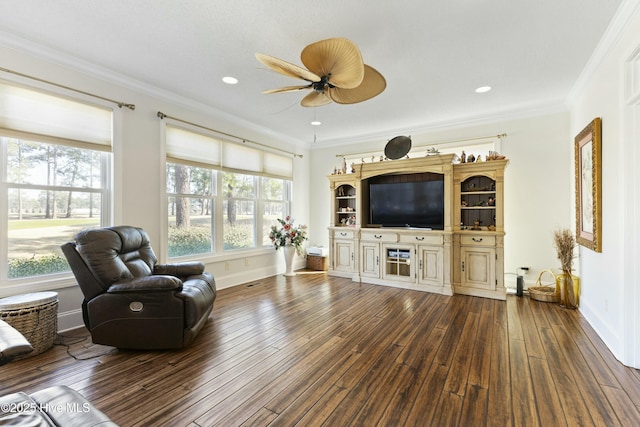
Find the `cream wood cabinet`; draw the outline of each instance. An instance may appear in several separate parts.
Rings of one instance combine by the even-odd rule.
[[[414,260],[416,251],[415,246],[394,244],[383,244],[382,248],[383,254],[382,278],[387,281],[413,283],[416,281],[415,264]]]
[[[482,242],[495,240],[492,236],[462,236],[460,249],[462,262],[461,267],[461,286],[477,287],[482,289],[495,290],[496,286],[495,271],[495,266],[496,250],[494,245],[490,244],[483,245]],[[465,244],[466,239],[476,242],[480,242],[480,244]]]
[[[503,210],[504,174],[507,160],[459,164],[453,164],[454,155],[440,155],[421,158],[356,164],[355,173],[329,175],[331,195],[331,214],[329,232],[331,253],[329,274],[364,282],[451,295],[458,293],[505,300],[504,275],[504,225]],[[394,179],[417,174],[438,174],[443,182],[444,227],[438,230],[404,227],[381,228],[370,223],[369,181],[381,176],[398,175]]]
[[[438,246],[429,246],[419,245],[417,250],[418,258],[418,273],[417,280],[419,284],[423,284],[433,286],[438,288],[442,288],[444,284],[444,247]]]
[[[380,278],[380,244],[373,242],[362,242],[360,245],[360,273],[361,277]]]
[[[446,265],[450,265],[450,260],[444,255],[451,252],[450,234],[439,231],[432,231],[405,229],[383,229],[362,228],[353,231],[359,234],[359,254],[357,270],[358,279],[363,282],[434,292],[452,296],[452,287]]]
[[[330,248],[331,252],[330,261],[330,272],[345,277],[352,277],[355,271],[356,265],[355,259],[356,255],[355,249],[356,245],[355,238],[355,230],[351,229],[346,229],[338,228],[332,230],[330,237],[331,243]]]
[[[378,229],[374,230],[368,229],[360,229],[360,267],[359,272],[362,277],[372,278],[376,279],[381,277],[382,272],[381,267],[384,263],[382,256],[382,248],[381,246],[383,242],[398,242],[398,237],[397,233]]]
[[[454,269],[454,279],[456,293],[501,299],[506,299],[503,276],[503,261],[504,251],[502,234],[488,234],[467,232],[469,233],[457,235],[455,243],[456,262],[460,269]]]
[[[461,247],[461,255],[462,261],[461,270],[462,274],[461,283],[461,287],[473,287],[482,289],[495,290],[496,286],[495,279],[495,249],[489,248],[479,248]]]
[[[336,255],[335,260],[334,270],[343,272],[352,273],[355,265],[354,260],[355,255],[353,242],[349,241],[341,240],[336,240],[334,244],[335,252]]]

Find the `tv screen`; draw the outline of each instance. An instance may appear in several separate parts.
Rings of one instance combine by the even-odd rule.
[[[371,183],[369,187],[370,193],[370,224],[380,225],[384,227],[412,227],[429,228],[439,230],[444,229],[444,180],[433,180],[431,181],[384,183]]]

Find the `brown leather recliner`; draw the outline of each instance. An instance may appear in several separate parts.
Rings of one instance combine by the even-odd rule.
[[[117,226],[83,231],[77,234],[74,242],[69,242],[61,246],[64,253],[84,295],[82,310],[85,325],[90,332],[94,343],[126,349],[161,349],[180,348],[189,344],[205,324],[212,309],[216,294],[215,282],[212,275],[204,271],[204,264],[200,262],[186,262],[174,264],[157,264],[157,259],[151,247],[148,234],[141,228],[129,226]]]

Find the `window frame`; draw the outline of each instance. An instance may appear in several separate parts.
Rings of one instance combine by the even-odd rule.
[[[27,141],[38,144],[47,144],[84,149],[100,152],[101,183],[99,187],[77,187],[73,186],[17,183],[8,181],[8,159],[7,144],[0,141],[0,153],[3,160],[0,164],[0,223],[5,231],[0,244],[0,262],[2,266],[0,276],[0,297],[18,294],[60,289],[78,286],[70,269],[60,272],[9,279],[8,273],[9,193],[13,189],[23,189],[41,191],[74,191],[86,193],[99,194],[101,199],[100,222],[101,226],[111,225],[115,216],[114,201],[115,197],[114,166],[117,147],[115,129],[119,127],[121,122],[121,113],[106,101],[97,101],[87,95],[77,94],[64,89],[52,90],[43,84],[29,85],[10,80],[0,80],[2,84],[18,87],[45,94],[65,102],[69,101],[105,110],[110,116],[110,128],[111,140],[109,146],[86,141],[69,139],[53,135],[39,134],[23,130],[0,127],[0,137]]]
[[[164,233],[163,239],[166,243],[162,256],[170,260],[188,259],[196,257],[200,258],[213,256],[218,252],[217,248],[214,224],[218,215],[216,211],[219,203],[219,189],[217,171],[214,167],[206,167],[206,165],[194,165],[188,162],[175,159],[165,160],[164,169],[165,207],[163,211],[165,214],[163,221],[166,227],[166,233]],[[210,227],[212,240],[210,245],[211,251],[180,256],[169,256],[169,232],[170,228],[169,223],[169,199],[173,197],[176,198],[182,197],[190,199],[208,199],[211,203],[211,216]],[[211,175],[212,181],[215,182],[215,187],[210,188],[211,194],[192,193],[194,192],[185,193],[169,192],[167,183],[168,181],[168,166],[171,165],[180,165],[190,167],[196,167],[207,170]]]
[[[264,220],[265,210],[265,206],[269,203],[279,203],[283,204],[282,215],[283,220],[287,216],[292,216],[292,210],[293,180],[288,180],[284,178],[279,178],[265,176],[260,177],[259,184],[260,197],[258,199],[258,212],[262,213],[263,237],[263,243],[262,247],[271,247],[272,243],[268,237],[271,227],[266,225]],[[264,198],[263,185],[264,185],[263,181],[267,179],[278,179],[282,181],[283,185],[283,199],[281,200]]]
[[[57,184],[56,185],[19,183],[8,181],[8,165],[6,161],[2,163],[0,175],[0,223],[4,224],[5,233],[0,244],[0,263],[2,267],[0,275],[0,288],[6,288],[15,285],[28,284],[34,281],[45,281],[59,277],[68,277],[72,274],[70,269],[60,272],[14,278],[9,278],[9,205],[9,195],[12,190],[30,190],[44,192],[67,192],[93,194],[98,194],[100,198],[100,207],[99,222],[101,227],[110,224],[111,214],[111,201],[112,187],[111,183],[112,153],[101,150],[91,150],[99,153],[100,175],[100,185],[96,187],[80,187]],[[4,133],[0,128],[0,145],[4,160],[8,159],[7,146],[6,140],[15,139],[36,144],[52,144],[48,142],[34,141],[31,135],[27,138],[6,137]],[[58,146],[72,146],[64,144],[54,144]],[[86,148],[73,147],[78,149],[90,150]]]
[[[253,191],[252,192],[252,197],[248,197],[244,195],[228,197],[226,192],[223,191],[224,183],[224,176],[219,176],[219,192],[221,205],[222,232],[220,233],[222,242],[222,246],[221,253],[230,253],[234,252],[254,250],[259,248],[258,242],[261,228],[258,223],[258,203],[260,191],[260,177],[256,175],[234,171],[219,171],[219,175],[226,174],[234,174],[246,176],[251,178]],[[227,241],[225,233],[225,218],[228,212],[226,208],[229,202],[240,202],[238,203],[248,202],[253,204],[252,213],[253,222],[252,226],[253,236],[253,241],[251,246],[246,248],[225,248]]]

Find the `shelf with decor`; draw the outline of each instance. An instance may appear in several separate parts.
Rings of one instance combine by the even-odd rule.
[[[460,227],[462,230],[471,229],[477,230],[481,228],[490,230],[495,228],[496,214],[496,185],[495,180],[483,175],[473,175],[461,182],[460,201]]]
[[[358,199],[358,190],[359,182],[355,179],[353,174],[339,174],[330,176],[330,186],[332,194],[332,205],[333,217],[332,226],[356,226],[358,223],[357,207]]]
[[[353,192],[355,194],[344,196],[336,196],[336,209],[337,220],[336,225],[355,225],[356,209],[356,200],[355,191],[354,187],[342,185],[337,191]]]

